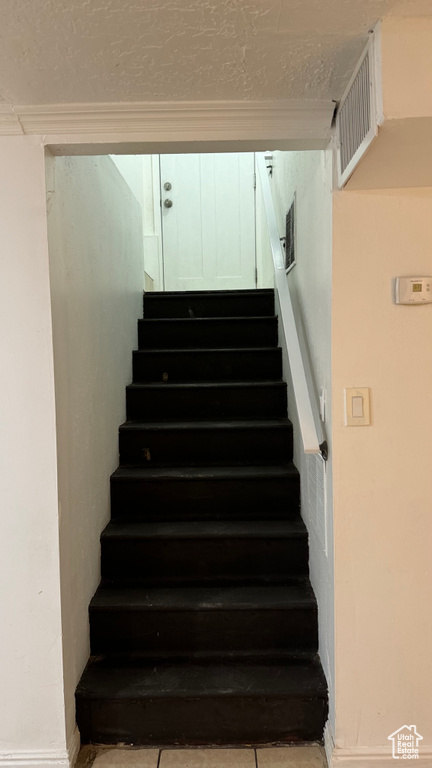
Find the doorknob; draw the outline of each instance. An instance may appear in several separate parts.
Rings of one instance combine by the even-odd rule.
[[[168,199],[165,199],[164,201],[164,205],[166,208],[170,208],[174,205],[173,204],[172,200]]]
[[[172,186],[173,185],[169,182],[165,182],[164,185],[164,190],[169,191],[171,190]]]

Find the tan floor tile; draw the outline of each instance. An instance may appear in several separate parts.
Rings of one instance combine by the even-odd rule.
[[[74,768],[89,768],[92,764],[96,756],[98,750],[96,746],[90,745],[83,745],[80,750],[75,763]]]
[[[257,749],[257,756],[258,768],[327,768],[327,764],[324,749],[317,746],[308,747],[303,747],[269,748]]]
[[[103,749],[99,750],[94,761],[92,768],[157,768],[159,753],[159,749],[116,749]]]
[[[177,750],[163,750],[161,754],[160,768],[256,768],[254,749],[198,749],[194,750],[182,749]]]

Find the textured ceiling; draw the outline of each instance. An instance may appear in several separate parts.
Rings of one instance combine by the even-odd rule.
[[[119,102],[180,100],[339,99],[364,44],[368,29],[397,4],[396,0],[0,0],[0,101],[18,105],[87,102]],[[402,0],[408,7],[411,0]]]

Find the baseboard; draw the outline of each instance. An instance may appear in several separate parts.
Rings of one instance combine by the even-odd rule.
[[[70,768],[73,768],[74,765],[78,756],[81,744],[80,739],[80,733],[76,724],[74,731],[68,742],[68,754],[69,764]]]
[[[0,768],[70,768],[69,754],[67,750],[22,750],[24,751],[4,752],[0,752]]]
[[[327,720],[324,731],[324,747],[326,755],[328,765],[330,768],[331,764],[332,757],[334,750],[334,737],[331,726],[329,720]]]
[[[394,768],[398,764],[391,754],[391,748],[387,746],[383,747],[364,747],[340,748],[335,745],[329,755],[327,751],[327,742],[325,742],[326,751],[329,768],[375,768]],[[409,761],[415,765],[429,767],[432,765],[432,747],[425,747],[421,746],[420,749],[419,759]]]
[[[76,760],[80,747],[80,735],[77,727],[76,727],[66,750],[30,750],[0,751],[0,768],[72,768]]]

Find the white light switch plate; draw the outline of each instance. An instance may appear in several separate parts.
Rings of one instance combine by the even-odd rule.
[[[370,425],[370,399],[369,388],[347,388],[345,391],[345,426],[366,426]]]

